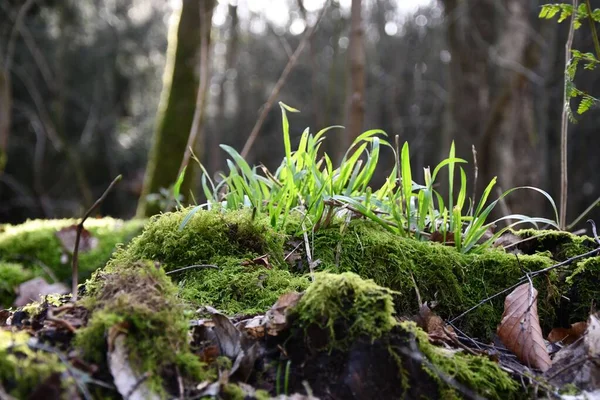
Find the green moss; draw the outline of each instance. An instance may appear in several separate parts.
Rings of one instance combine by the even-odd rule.
[[[524,255],[517,257],[498,249],[476,254],[465,255],[448,246],[399,237],[369,221],[354,220],[342,233],[338,225],[315,232],[313,258],[323,261],[320,268],[333,272],[352,271],[364,278],[373,279],[376,283],[398,292],[393,298],[398,315],[413,315],[418,308],[415,282],[424,301],[438,301],[436,312],[444,318],[458,315],[483,299],[512,285],[523,275],[522,271],[538,270],[554,264],[550,258],[539,255]],[[483,305],[467,315],[459,322],[462,329],[475,336],[491,338],[503,311],[503,299],[499,298],[494,301]],[[557,281],[556,275],[550,275],[550,280],[545,277],[536,278],[534,282],[539,291],[540,311],[543,320],[549,327],[554,321],[553,309],[558,296],[553,286]]]
[[[0,233],[0,261],[11,262],[17,260],[27,268],[32,270],[36,276],[49,277],[41,265],[49,267],[54,275],[61,281],[69,280],[71,276],[70,260],[66,264],[60,260],[64,251],[55,233],[60,229],[80,222],[74,219],[63,219],[61,220],[31,220],[19,225],[2,225],[2,233]],[[103,266],[110,257],[118,244],[126,242],[140,231],[144,223],[144,220],[134,220],[125,222],[110,218],[88,219],[85,224],[85,228],[91,232],[98,240],[98,246],[93,250],[86,252],[81,252],[79,256],[79,266],[80,278],[84,279],[90,276],[91,272]]]
[[[563,304],[568,304],[567,310],[573,310],[572,315],[568,315],[569,319],[562,325],[566,325],[580,321],[585,321],[593,304],[597,304],[599,298],[598,289],[598,278],[600,275],[600,256],[579,261],[571,274],[566,277],[566,283],[568,284],[569,290],[563,299]]]
[[[119,252],[115,257],[115,262],[132,262],[142,259],[158,260],[166,271],[195,264],[213,264],[225,257],[235,257],[242,260],[249,260],[267,253],[272,264],[279,265],[283,264],[283,247],[284,235],[277,233],[270,227],[266,218],[252,219],[252,213],[248,210],[222,213],[217,211],[199,211],[192,217],[183,229],[179,227],[191,209],[187,209],[180,212],[166,213],[152,218],[145,228],[142,234],[134,239],[125,251]]]
[[[65,369],[65,367],[56,354],[31,348],[28,344],[30,336],[24,332],[12,332],[4,330],[0,330],[0,383],[5,391],[16,398],[22,399],[29,398],[38,385],[42,384],[54,374],[61,374]],[[74,384],[67,379],[66,384]]]
[[[10,307],[16,298],[16,290],[20,284],[29,280],[33,277],[32,271],[26,270],[22,264],[0,262],[0,308]]]
[[[396,324],[392,315],[394,311],[392,296],[392,291],[376,284],[371,280],[363,280],[356,274],[347,272],[341,274],[315,273],[315,280],[308,288],[293,312],[298,318],[300,327],[306,330],[316,325],[328,333],[328,347],[333,348],[344,348],[360,337],[366,336],[375,339],[387,332]]]
[[[188,321],[185,316],[183,306],[176,296],[177,289],[161,269],[157,269],[152,263],[137,262],[132,264],[120,265],[112,264],[105,269],[94,274],[93,280],[98,284],[89,286],[89,296],[83,299],[83,304],[93,312],[87,326],[77,332],[76,346],[82,349],[87,359],[103,364],[107,350],[106,335],[111,327],[118,326],[127,333],[127,346],[133,367],[142,373],[150,372],[152,386],[158,391],[163,391],[162,373],[177,365],[185,377],[199,381],[207,379],[209,376],[200,360],[190,352],[187,337]]]
[[[250,315],[264,312],[273,305],[281,294],[294,291],[303,291],[309,284],[308,278],[301,276],[294,276],[288,271],[275,268],[271,269],[254,265],[242,266],[239,259],[232,258],[214,259],[220,267],[220,270],[210,269],[193,270],[186,272],[179,283],[181,297],[198,305],[210,305],[228,314],[241,314]]]
[[[563,261],[569,258],[588,252],[596,247],[594,240],[586,236],[577,236],[565,231],[545,230],[526,229],[515,232],[519,237],[525,239],[535,237],[529,241],[524,242],[520,245],[526,253],[530,253],[535,252],[540,253],[548,251],[553,254],[553,258],[557,261]]]
[[[411,322],[404,322],[399,325],[404,329],[414,334],[420,351],[438,371],[426,370],[432,377],[437,380],[440,386],[440,397],[445,399],[462,398],[460,392],[444,383],[439,376],[440,372],[453,379],[484,397],[490,399],[517,399],[523,396],[520,385],[505,372],[494,362],[483,356],[476,356],[455,351],[431,344],[426,333]],[[424,365],[423,368],[429,368]]]
[[[243,390],[237,385],[232,383],[228,383],[223,386],[221,393],[225,399],[232,400],[241,400],[245,399],[246,396],[244,390]]]

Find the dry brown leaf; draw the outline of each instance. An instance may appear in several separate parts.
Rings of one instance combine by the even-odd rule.
[[[278,333],[286,329],[288,322],[287,318],[289,310],[293,309],[299,302],[303,295],[302,293],[290,292],[289,293],[285,293],[280,296],[277,301],[266,313],[267,323],[266,325],[268,334],[272,336],[277,336]]]
[[[506,346],[510,350],[517,356],[519,360],[528,366],[545,371],[551,367],[551,361],[543,338],[539,321],[537,306],[537,297],[538,293],[536,289],[528,283],[519,286],[508,295],[505,300],[504,311],[501,322],[497,330],[498,336]]]
[[[572,324],[570,328],[554,328],[548,335],[548,341],[553,343],[560,342],[564,345],[568,345],[573,343],[581,337],[582,337],[584,333],[587,328],[587,323],[583,321]]]
[[[419,313],[416,317],[414,322],[426,332],[427,332],[430,340],[447,342],[451,343],[455,341],[455,335],[454,329],[450,326],[446,327],[446,324],[442,318],[436,315],[430,308],[426,301],[420,306]]]
[[[72,225],[63,228],[55,233],[56,237],[58,238],[61,245],[66,253],[71,254],[73,253],[75,245],[77,233],[77,225]],[[94,237],[91,232],[83,228],[80,237],[79,252],[84,253],[95,249],[98,245],[98,238]]]

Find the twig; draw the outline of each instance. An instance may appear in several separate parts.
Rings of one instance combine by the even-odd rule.
[[[475,202],[477,185],[478,175],[477,153],[475,146],[473,144],[472,146],[473,163],[474,167],[474,178],[473,182],[472,199],[472,203],[470,213],[472,217],[474,212],[475,206]]]
[[[219,267],[215,265],[201,264],[197,264],[199,265],[193,265],[173,270],[165,273],[165,275],[168,275],[187,270],[191,269],[202,268],[206,268],[219,269]]]
[[[4,67],[6,71],[10,71],[16,44],[17,35],[23,22],[25,16],[29,10],[36,0],[27,0],[20,8],[17,15],[9,37],[8,43],[5,56],[5,63]]]
[[[84,215],[81,221],[77,226],[76,235],[75,247],[74,248],[72,260],[72,293],[71,302],[77,302],[78,278],[78,259],[79,245],[85,221],[91,214],[101,203],[106,197],[115,185],[122,179],[122,175],[118,175],[111,183],[105,191],[101,196],[87,211]]]
[[[559,226],[562,231],[566,228],[567,197],[568,181],[567,172],[567,141],[568,121],[569,95],[565,77],[565,81],[563,93],[563,107],[561,129],[561,152],[560,163],[561,167],[560,194],[560,207]],[[577,10],[577,0],[573,0],[573,9],[574,11],[571,17],[571,22],[567,41],[565,47],[565,68],[569,65],[571,54],[571,50],[574,33],[574,24],[576,16],[575,10]]]
[[[311,37],[316,30],[329,4],[328,0],[324,5],[316,21],[306,32],[298,46],[290,58],[279,79],[275,85],[267,101],[263,106],[260,114],[240,154],[244,158],[246,158],[254,143],[258,135],[260,129],[281,89],[285,84],[288,76],[297,62],[300,55],[310,40]]]

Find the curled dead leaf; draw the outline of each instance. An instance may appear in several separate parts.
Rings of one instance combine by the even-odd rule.
[[[548,335],[548,341],[553,343],[560,342],[564,345],[568,345],[575,342],[577,340],[582,337],[584,333],[587,328],[587,322],[581,321],[576,323],[572,324],[570,328],[554,328]]]
[[[536,289],[527,282],[517,287],[505,298],[504,311],[501,322],[497,330],[497,334],[506,347],[516,355],[520,361],[530,367],[537,368],[543,371],[548,370],[552,364],[543,338],[539,321],[537,306],[537,297],[538,293]]]

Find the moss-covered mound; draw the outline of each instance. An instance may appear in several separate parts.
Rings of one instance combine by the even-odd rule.
[[[15,288],[21,283],[37,276],[43,277],[48,281],[68,281],[71,277],[71,252],[64,249],[56,234],[61,229],[79,223],[74,219],[64,219],[60,220],[31,220],[19,225],[0,225],[0,308],[10,306],[15,298]],[[123,221],[110,218],[88,219],[84,226],[96,240],[96,246],[88,251],[81,251],[79,255],[79,267],[80,279],[88,278],[92,272],[105,265],[118,244],[127,243],[131,238],[140,233],[145,221],[141,220]]]
[[[301,391],[305,381],[319,398],[347,398],[364,399],[377,398],[436,399],[473,398],[477,395],[492,399],[515,399],[521,397],[520,386],[494,362],[483,356],[475,356],[431,344],[426,333],[411,322],[398,323],[394,316],[394,309],[390,290],[352,273],[333,274],[317,273],[314,280],[290,314],[290,329],[277,337],[277,342],[269,345],[283,350],[289,370],[286,378],[274,371],[281,368],[282,360],[275,358],[270,363],[280,367],[272,367],[262,374],[281,386],[284,382],[291,391]]]
[[[315,273],[315,280],[307,289],[294,312],[301,326],[306,330],[316,326],[325,331],[329,347],[345,347],[361,337],[369,337],[375,339],[390,331],[395,324],[392,292],[388,289],[375,284],[372,280],[364,280],[354,273],[345,272],[341,274]]]
[[[179,285],[182,296],[197,305],[209,304],[231,314],[251,314],[264,311],[281,293],[306,289],[309,268],[299,218],[291,218],[285,235],[274,231],[265,218],[255,217],[248,210],[234,212],[202,211],[195,214],[185,226],[181,226],[189,210],[156,216],[148,224],[143,233],[117,254],[112,262],[129,263],[142,259],[156,260],[167,271],[194,265],[206,265],[170,275]],[[393,296],[397,312],[401,315],[413,315],[418,308],[416,288],[424,301],[437,301],[436,312],[444,318],[456,316],[475,305],[481,300],[514,284],[525,272],[543,269],[556,263],[545,246],[542,252],[516,256],[497,248],[477,254],[461,254],[451,247],[399,237],[368,221],[354,220],[341,228],[341,222],[308,235],[313,260],[321,261],[317,269],[332,272],[354,272],[396,292]],[[569,322],[584,320],[591,301],[598,297],[596,291],[580,293],[576,302],[560,300],[561,296],[574,289],[567,279],[576,266],[567,267],[533,279],[539,293],[540,318],[544,329],[549,329],[568,316]],[[502,314],[503,300],[500,296],[492,302],[484,304],[458,321],[459,327],[472,335],[490,339]],[[574,245],[586,240],[566,234],[561,237],[561,246]]]
[[[179,370],[183,379],[192,379],[197,382],[211,377],[199,359],[190,352],[187,336],[189,322],[184,311],[183,305],[177,296],[177,289],[163,271],[151,263],[137,262],[132,264],[124,265],[115,264],[94,274],[87,286],[89,292],[82,302],[91,313],[87,326],[79,331],[76,338],[76,347],[82,350],[86,359],[104,365],[109,345],[107,338],[112,328],[126,335],[126,346],[133,369],[149,375],[152,389],[159,393],[164,393],[164,376],[172,376],[174,367]]]

